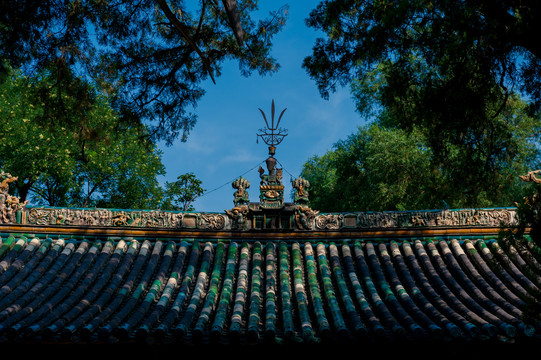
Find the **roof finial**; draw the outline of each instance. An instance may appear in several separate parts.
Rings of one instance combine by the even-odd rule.
[[[275,153],[276,149],[276,145],[280,144],[285,136],[287,136],[287,129],[280,128],[279,125],[282,117],[284,113],[287,109],[282,110],[278,118],[276,124],[274,119],[275,113],[275,107],[274,100],[272,100],[271,109],[271,122],[270,125],[265,114],[261,109],[259,109],[265,121],[267,129],[263,128],[259,129],[258,138],[260,137],[269,147],[269,153],[272,157]]]

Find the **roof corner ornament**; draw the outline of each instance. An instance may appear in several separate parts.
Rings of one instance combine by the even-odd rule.
[[[534,175],[541,172],[541,170],[536,170],[534,171],[530,171],[525,175],[519,175],[519,178],[522,180],[526,182],[533,182],[538,184],[541,183],[541,179],[538,178]]]
[[[18,215],[28,203],[28,199],[23,203],[20,202],[20,198],[15,196],[9,195],[8,191],[9,189],[9,184],[18,180],[18,177],[15,177],[8,173],[1,171],[0,174],[0,224],[16,223]]]

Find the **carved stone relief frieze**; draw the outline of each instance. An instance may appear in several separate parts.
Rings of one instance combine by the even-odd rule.
[[[484,226],[497,227],[503,224],[513,225],[517,222],[515,209],[471,209],[453,210],[431,211],[409,212],[385,212],[363,213],[357,214],[357,226],[360,228],[391,228],[418,227],[451,226]]]
[[[62,225],[85,226],[120,227],[124,226],[141,227],[148,227],[171,228],[178,227],[181,221],[182,215],[178,213],[158,211],[131,211],[100,209],[79,209],[57,208],[30,208],[27,215],[26,223],[38,225]]]
[[[197,226],[199,229],[212,230],[219,230],[224,229],[225,223],[225,217],[221,214],[206,214],[202,213],[198,215],[198,222]]]
[[[249,205],[237,206],[222,213],[192,213],[172,212],[155,210],[147,211],[97,209],[46,208],[38,207],[12,207],[14,204],[8,204],[9,208],[24,212],[24,224],[43,225],[118,227],[177,228],[212,230],[236,230],[245,231],[250,230],[254,209]],[[515,208],[487,209],[471,209],[409,212],[373,212],[340,214],[330,213],[321,213],[307,206],[298,205],[288,208],[294,222],[295,229],[303,231],[318,230],[329,230],[383,228],[387,229],[398,228],[441,227],[498,227],[503,224],[512,225],[517,224],[517,216]],[[16,223],[12,212],[6,210],[0,223]]]
[[[297,205],[295,213],[295,222],[298,229],[303,230],[313,230],[315,225],[314,226],[315,219],[319,211],[316,211],[307,206]]]
[[[326,229],[331,230],[337,230],[341,228],[343,223],[343,214],[321,214],[315,217],[315,223],[317,228],[322,230]]]

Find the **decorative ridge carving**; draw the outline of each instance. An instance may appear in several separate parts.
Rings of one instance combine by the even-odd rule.
[[[297,205],[296,210],[295,217],[295,221],[298,228],[302,230],[314,230],[314,222],[319,212],[314,210],[307,206]]]
[[[71,209],[67,208],[23,207],[21,221],[13,221],[13,216],[8,223],[16,223],[34,225],[60,226],[111,227],[162,228],[179,229],[224,230],[247,231],[268,230],[272,227],[258,226],[257,219],[266,219],[275,223],[281,222],[283,228],[273,228],[274,230],[305,231],[342,231],[377,229],[484,227],[498,227],[504,224],[517,224],[516,208],[470,209],[414,211],[382,212],[322,213],[305,205],[288,203],[281,209],[262,209],[257,202],[245,205],[239,205],[220,213],[190,212],[179,212],[152,210]]]

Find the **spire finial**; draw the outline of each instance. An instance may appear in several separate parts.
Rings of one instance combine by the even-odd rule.
[[[275,153],[276,149],[276,145],[280,144],[285,136],[287,136],[287,129],[281,128],[279,126],[282,117],[284,113],[287,109],[282,110],[275,124],[275,107],[274,100],[272,100],[271,107],[271,120],[270,125],[264,112],[259,108],[259,112],[260,111],[265,121],[266,125],[266,129],[264,128],[259,129],[259,134],[258,132],[257,137],[262,139],[269,147],[269,153],[272,157]]]

